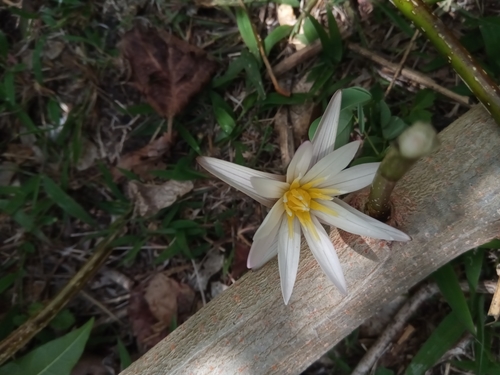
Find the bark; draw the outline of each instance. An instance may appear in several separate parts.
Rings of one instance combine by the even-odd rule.
[[[475,107],[440,134],[442,145],[438,152],[420,161],[400,182],[393,192],[393,224],[413,237],[410,243],[390,243],[362,238],[333,230],[332,239],[338,251],[349,288],[349,295],[345,298],[328,282],[304,243],[296,284],[289,305],[284,305],[281,295],[277,261],[273,260],[260,270],[249,273],[202,309],[122,373],[126,375],[141,374],[298,374],[386,303],[406,291],[439,267],[466,251],[500,235],[500,128],[482,107]],[[372,251],[379,257],[379,262],[370,261],[356,253]],[[362,195],[357,195],[350,204],[361,205]]]

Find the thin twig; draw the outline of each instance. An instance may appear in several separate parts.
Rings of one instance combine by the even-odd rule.
[[[457,94],[450,90],[438,84],[432,79],[424,74],[409,68],[403,68],[399,74],[419,84],[435,91],[470,109],[471,105],[468,97]],[[322,50],[322,46],[320,41],[316,41],[310,45],[286,58],[276,65],[273,69],[275,75],[279,76],[287,72],[302,63],[318,55]],[[371,51],[357,44],[348,42],[346,44],[348,49],[379,64],[393,71],[397,70],[398,65]]]
[[[413,35],[410,41],[396,70],[390,83],[385,92],[384,97],[385,98],[388,96],[393,86],[400,74],[406,61],[409,54],[413,46],[413,45],[419,34],[419,33],[418,29]]]
[[[262,59],[266,68],[268,74],[271,80],[276,91],[281,95],[289,97],[291,94],[280,86],[273,71],[272,67],[268,59],[261,39],[259,34],[256,29],[255,25],[250,21],[255,40],[256,40],[259,51]],[[244,11],[248,13],[244,2],[240,0],[240,5],[244,10]]]
[[[95,274],[106,260],[113,249],[111,243],[122,233],[122,229],[126,222],[126,217],[123,217],[112,224],[108,236],[99,243],[93,254],[82,267],[56,296],[36,315],[32,317],[3,340],[0,343],[0,365],[22,348],[39,332],[48,325],[51,321],[64,307],[86,284]]]
[[[393,320],[366,353],[350,375],[364,375],[368,373],[373,366],[385,352],[388,346],[403,329],[405,324],[423,303],[439,292],[437,284],[433,283],[421,287],[403,306],[395,316]],[[491,281],[487,281],[477,287],[477,293],[487,293],[492,294],[495,289],[495,283]],[[469,284],[466,282],[461,282],[460,287],[465,292],[469,291]]]

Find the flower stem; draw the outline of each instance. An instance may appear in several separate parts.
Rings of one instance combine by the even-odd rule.
[[[391,212],[390,199],[391,194],[396,184],[413,165],[418,159],[429,154],[437,149],[439,145],[437,134],[433,127],[429,124],[418,122],[413,125],[401,134],[398,138],[394,146],[390,147],[373,180],[368,200],[366,204],[365,210],[367,214],[379,220],[386,221],[389,217]]]
[[[500,125],[500,92],[497,84],[489,77],[485,71],[461,44],[440,19],[433,14],[425,3],[421,0],[393,0],[394,5],[423,32],[434,45],[438,51],[446,57],[454,69],[499,125]]]

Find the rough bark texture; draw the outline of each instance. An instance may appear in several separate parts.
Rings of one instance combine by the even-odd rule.
[[[345,298],[327,281],[313,257],[304,244],[296,283],[289,305],[284,306],[281,294],[277,263],[275,259],[258,271],[249,273],[201,310],[121,374],[127,375],[140,374],[298,374],[322,354],[347,335],[382,306],[417,283],[439,267],[469,249],[500,236],[500,129],[482,107],[475,107],[441,133],[442,146],[438,152],[422,160],[400,181],[393,194],[396,210],[393,224],[408,233],[414,239],[408,243],[393,243],[364,239],[334,230],[331,235],[343,266],[350,294]],[[375,252],[381,261],[373,262],[355,252]]]

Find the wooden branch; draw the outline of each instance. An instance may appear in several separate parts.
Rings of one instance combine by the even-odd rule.
[[[285,306],[282,302],[277,262],[273,260],[258,271],[249,273],[202,309],[125,371],[122,375],[177,374],[298,374],[321,355],[347,335],[382,306],[417,283],[439,267],[469,249],[500,236],[500,129],[482,107],[475,107],[441,133],[442,148],[436,153],[420,161],[400,182],[393,193],[393,201],[397,209],[393,214],[396,224],[414,239],[408,243],[389,243],[361,238],[334,230],[331,235],[343,266],[350,294],[345,298],[326,280],[318,265],[304,244],[297,280],[289,305]],[[381,262],[374,263],[355,252],[372,250],[376,253]]]

